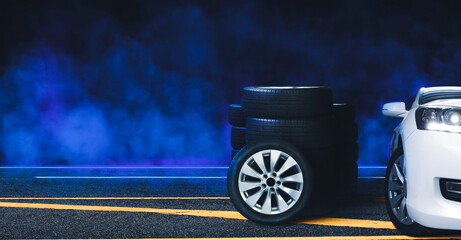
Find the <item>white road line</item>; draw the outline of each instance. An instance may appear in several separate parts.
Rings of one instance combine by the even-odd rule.
[[[210,177],[206,176],[206,177],[186,176],[176,176],[170,177],[172,176],[167,176],[161,177],[163,176],[36,176],[33,178],[99,178],[103,179],[106,178],[110,179],[119,178],[158,178],[173,179],[177,178],[178,179],[182,179],[186,178],[188,179],[192,178],[197,179],[217,179],[228,178],[226,177]],[[360,177],[358,178],[365,179],[382,179],[385,177]]]
[[[42,179],[224,179],[228,177],[210,176],[202,176],[204,177],[198,176],[36,176],[33,178]]]
[[[210,166],[198,167],[192,167],[194,166],[189,167],[185,166],[169,167],[160,166],[144,167],[102,167],[104,166],[98,167],[47,167],[38,167],[18,166],[2,166],[4,167],[0,167],[0,169],[228,169],[228,167],[214,167]]]
[[[225,179],[228,177],[203,176],[205,177],[189,176],[36,176],[33,178],[40,179]],[[360,179],[383,179],[386,177],[357,177]]]
[[[228,177],[222,176],[202,176],[204,177],[196,176],[36,176],[33,178],[42,179],[224,179]],[[383,179],[386,177],[357,177],[360,179]]]

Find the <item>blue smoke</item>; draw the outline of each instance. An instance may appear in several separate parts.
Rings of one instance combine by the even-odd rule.
[[[197,74],[190,74],[172,70],[160,69],[154,64],[155,50],[134,40],[120,38],[105,54],[88,63],[79,63],[70,56],[58,53],[51,47],[41,45],[33,46],[33,51],[38,53],[34,56],[20,56],[1,78],[2,83],[10,87],[2,89],[3,99],[2,143],[7,165],[26,165],[71,164],[76,165],[130,163],[134,162],[160,165],[173,163],[178,160],[183,165],[206,164],[220,164],[223,159],[229,159],[228,134],[221,129],[227,124],[221,115],[225,115],[225,99],[221,97],[219,87]],[[198,67],[207,63],[204,47],[187,40],[184,44],[186,54],[195,59],[201,57],[191,65]]]
[[[383,103],[391,101],[407,101],[421,86],[456,84],[459,76],[460,51],[454,38],[443,38],[436,25],[432,25],[397,12],[385,15],[371,3],[357,2],[338,3],[338,9],[316,11],[315,7],[308,6],[302,11],[296,7],[280,6],[279,2],[255,2],[207,4],[203,3],[146,3],[123,15],[97,10],[98,14],[83,15],[75,22],[75,17],[89,9],[99,9],[90,2],[74,3],[63,9],[48,8],[34,14],[43,18],[45,23],[38,25],[35,35],[9,52],[7,64],[3,65],[0,80],[1,141],[4,155],[3,165],[110,165],[114,164],[193,165],[228,165],[230,160],[229,127],[226,113],[228,104],[240,102],[242,87],[250,85],[325,85],[333,88],[335,101],[356,104],[358,113],[360,156],[359,165],[382,165],[386,163],[391,132],[399,120],[380,116],[380,109]],[[378,14],[370,22],[369,12]]]

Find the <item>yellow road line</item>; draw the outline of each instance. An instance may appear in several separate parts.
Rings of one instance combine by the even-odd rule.
[[[383,240],[406,239],[459,239],[461,236],[455,236],[433,237],[413,237],[402,235],[392,235],[390,236],[331,236],[309,237],[247,237],[225,238],[187,238],[191,240]],[[182,240],[186,238],[142,238],[143,239],[37,239],[40,240]]]
[[[247,220],[242,215],[237,212],[233,211],[221,211],[195,210],[173,209],[144,208],[132,207],[122,207],[100,206],[76,205],[53,204],[31,203],[0,202],[0,207],[19,208],[47,209],[70,210],[92,211],[125,212],[131,212],[152,213],[174,215],[182,215],[204,217],[226,218],[231,219],[236,219]]]
[[[335,218],[318,218],[320,219],[316,219],[301,221],[297,223],[306,224],[322,225],[331,226],[342,226],[353,227],[365,228],[388,229],[396,229],[390,221],[383,221],[367,220],[357,219]]]
[[[0,200],[226,200],[230,198],[228,197],[73,197],[65,198],[67,197],[59,198],[34,198],[30,197],[18,198],[12,197],[10,198],[0,198]]]
[[[62,198],[51,197],[0,197],[0,200],[224,200],[231,199],[228,197],[60,197]],[[375,202],[384,202],[384,197],[373,197],[371,198],[367,198],[364,200],[369,200]]]
[[[77,205],[50,204],[32,203],[0,202],[0,207],[17,208],[49,209],[68,210],[97,211],[135,212],[150,213],[174,215],[182,215],[202,217],[207,217],[231,219],[247,220],[241,214],[235,211],[202,210],[169,209],[148,208],[126,207],[99,206]],[[333,218],[321,218],[319,219],[314,219],[302,221],[297,223],[315,225],[336,226],[368,228],[389,229],[395,229],[391,222],[385,221],[379,221],[355,219]]]

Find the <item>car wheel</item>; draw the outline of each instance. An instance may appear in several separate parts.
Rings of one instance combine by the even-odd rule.
[[[311,194],[312,184],[312,170],[309,163],[298,149],[290,144],[280,141],[264,141],[257,143],[248,145],[240,151],[234,158],[229,169],[228,176],[228,193],[234,205],[241,214],[250,220],[263,224],[276,224],[284,222],[294,218],[304,209],[308,202]]]
[[[392,222],[397,229],[404,234],[412,236],[421,236],[429,234],[431,230],[415,222],[408,214],[406,206],[407,195],[407,188],[405,174],[406,170],[405,169],[404,153],[402,148],[398,148],[392,155],[387,168],[385,180],[385,203],[387,211]]]

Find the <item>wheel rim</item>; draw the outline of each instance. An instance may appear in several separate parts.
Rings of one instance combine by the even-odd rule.
[[[285,212],[292,208],[299,199],[302,193],[304,181],[303,174],[297,161],[285,152],[271,149],[257,152],[245,161],[240,170],[238,181],[238,186],[241,196],[247,205],[254,210],[263,214],[271,215],[278,214]]]
[[[389,204],[395,217],[396,217],[398,221],[406,225],[412,224],[414,221],[409,217],[406,204],[407,198],[407,185],[405,175],[404,157],[403,155],[396,159],[393,165],[388,179],[388,186]]]

